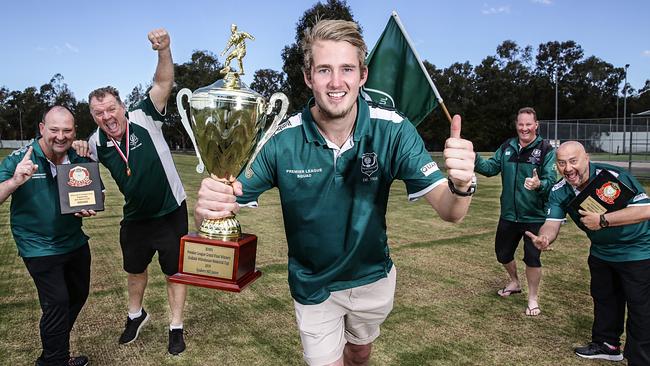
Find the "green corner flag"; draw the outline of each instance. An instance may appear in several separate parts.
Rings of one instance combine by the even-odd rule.
[[[406,115],[413,125],[417,126],[442,100],[431,79],[419,58],[394,10],[386,27],[377,43],[365,61],[369,69],[367,81],[362,89],[362,94],[366,100],[371,100],[381,105],[393,107]]]

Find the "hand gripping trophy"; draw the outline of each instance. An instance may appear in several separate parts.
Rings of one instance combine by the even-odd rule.
[[[247,87],[239,78],[243,73],[242,59],[246,53],[245,38],[254,39],[250,34],[238,31],[234,23],[231,28],[232,33],[224,53],[234,45],[234,49],[227,57],[225,66],[221,71],[225,78],[192,92],[185,87],[177,94],[177,104],[183,125],[194,145],[198,161],[197,172],[202,173],[204,165],[213,178],[230,185],[244,169],[247,176],[252,176],[251,164],[265,143],[272,137],[288,108],[288,98],[282,93],[274,93],[268,102],[259,94]],[[197,234],[186,235],[181,240],[181,252],[179,260],[179,272],[170,278],[171,281],[193,285],[238,292],[262,274],[255,267],[257,236],[250,234],[242,234],[239,222],[233,213],[230,217],[214,219],[204,219]],[[281,102],[280,110],[267,128],[267,122],[270,118],[277,101]],[[235,57],[239,62],[239,72],[232,71],[229,64]],[[189,116],[183,105],[184,96],[189,100]]]

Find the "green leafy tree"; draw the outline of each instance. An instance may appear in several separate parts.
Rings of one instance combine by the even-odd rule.
[[[318,20],[327,19],[341,19],[350,21],[354,21],[350,7],[345,0],[329,0],[325,3],[319,2],[305,12],[296,25],[296,31],[295,42],[289,45],[285,46],[282,52],[283,66],[283,70],[286,76],[286,89],[283,90],[288,97],[290,102],[289,113],[293,111],[301,109],[307,102],[312,94],[310,89],[305,85],[302,71],[303,63],[303,55],[300,49],[300,42],[306,29],[314,25]]]
[[[129,95],[125,98],[124,103],[129,109],[134,107],[138,103],[146,98],[146,94],[145,90],[149,90],[150,86],[145,89],[142,84],[138,84],[138,85],[134,87]]]
[[[191,148],[191,142],[180,122],[180,117],[177,106],[176,97],[177,93],[183,88],[187,88],[192,91],[211,84],[224,77],[219,73],[222,66],[217,57],[209,51],[201,50],[196,50],[193,53],[189,62],[174,65],[175,73],[175,85],[167,105],[167,117],[163,125],[163,132],[171,148],[180,147],[184,149]],[[189,111],[189,105],[185,104],[185,109]]]
[[[259,93],[268,100],[274,93],[282,91],[286,84],[285,76],[284,73],[275,71],[271,69],[260,69],[255,72],[253,80],[250,86],[250,88]]]

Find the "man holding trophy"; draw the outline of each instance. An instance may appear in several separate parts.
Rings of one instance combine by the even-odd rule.
[[[128,274],[128,316],[124,330],[119,340],[120,345],[135,341],[142,327],[150,318],[142,306],[143,298],[148,279],[147,268],[154,254],[158,251],[160,267],[165,275],[170,276],[178,271],[179,238],[187,233],[187,210],[185,201],[186,195],[161,129],[166,107],[174,83],[174,69],[170,47],[170,37],[164,29],[157,29],[148,34],[152,47],[158,53],[158,62],[152,86],[147,97],[127,113],[116,89],[112,87],[99,88],[89,94],[90,113],[99,128],[89,139],[90,156],[100,162],[110,171],[125,199],[124,216],[120,230],[120,243],[123,254],[123,268]],[[176,355],[185,350],[182,317],[186,294],[186,285],[167,281],[167,293],[172,317],[169,330],[169,353]]]
[[[379,336],[380,326],[392,309],[396,282],[396,270],[388,253],[385,216],[390,185],[396,178],[405,181],[410,201],[424,197],[444,221],[458,222],[466,215],[475,187],[473,171],[475,156],[471,142],[460,138],[461,122],[459,115],[454,117],[444,154],[449,179],[445,178],[424,147],[424,143],[411,123],[396,111],[371,105],[359,97],[359,89],[365,83],[368,71],[364,61],[367,49],[356,23],[342,20],[322,20],[306,31],[302,43],[304,58],[304,80],[313,92],[313,98],[302,111],[286,120],[258,153],[249,172],[248,168],[230,185],[208,177],[202,181],[195,210],[197,225],[205,218],[209,219],[230,216],[242,206],[255,206],[260,194],[274,187],[279,187],[289,250],[289,281],[305,358],[310,365],[366,364],[370,357],[372,342]]]

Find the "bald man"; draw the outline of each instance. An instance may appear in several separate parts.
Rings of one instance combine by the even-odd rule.
[[[564,178],[551,189],[546,221],[537,234],[526,233],[539,249],[545,249],[556,239],[562,222],[568,214],[580,229],[586,233],[591,242],[588,263],[591,275],[590,289],[594,304],[594,317],[591,343],[574,349],[577,355],[584,358],[619,361],[626,357],[629,365],[650,365],[650,275],[650,201],[644,189],[635,178],[622,169],[606,164],[590,162],[589,156],[581,144],[573,140],[562,144],[557,151],[557,169]],[[568,203],[604,168],[636,192],[623,209],[603,214],[571,209]],[[627,306],[626,341],[624,356],[620,350],[620,337],[623,331],[626,305]]]
[[[18,254],[22,257],[26,267],[36,286],[42,312],[40,323],[40,333],[42,345],[42,352],[35,365],[67,365],[80,366],[89,364],[86,356],[70,357],[69,347],[70,333],[77,316],[85,303],[89,292],[91,257],[87,237],[82,230],[82,217],[96,215],[92,210],[73,215],[60,215],[59,195],[56,179],[56,165],[89,162],[89,159],[80,157],[70,148],[75,136],[75,126],[73,114],[66,107],[56,106],[46,111],[39,126],[40,136],[29,145],[11,153],[0,165],[0,205],[11,195],[10,217],[12,233],[18,249]]]

